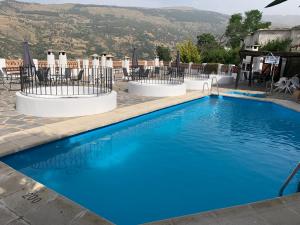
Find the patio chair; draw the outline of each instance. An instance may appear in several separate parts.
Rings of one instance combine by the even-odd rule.
[[[122,68],[123,70],[123,78],[126,80],[130,80],[131,77],[130,77],[126,68]]]
[[[5,72],[1,69],[0,70],[0,84],[4,86],[5,88],[9,88],[6,86],[9,84],[7,76]]]
[[[146,69],[145,71],[141,70],[139,72],[139,76],[145,78],[147,78],[149,76],[150,70],[151,69]]]
[[[275,88],[274,91],[274,92],[278,92],[276,91],[280,92],[285,90],[286,89],[287,79],[286,77],[281,77],[278,82],[277,82],[273,84]]]
[[[72,78],[71,79],[71,80],[74,84],[74,82],[78,82],[82,80],[84,71],[83,69],[81,70],[80,70],[77,76],[78,77]]]
[[[292,88],[291,84],[292,86],[292,82],[290,78],[288,81],[287,79],[286,85],[284,91],[285,89],[285,95],[288,91],[290,95],[291,94],[293,93]]]
[[[135,80],[137,76],[138,78],[140,75],[140,68],[132,68],[132,72],[130,77],[131,77],[132,80]]]
[[[19,90],[17,89],[12,89],[12,85],[16,84],[19,85],[20,85],[20,78],[12,75],[8,75],[6,68],[2,68],[1,70],[0,68],[0,84],[4,86],[7,90]]]
[[[149,77],[150,71],[150,69],[146,69],[146,71],[144,73],[144,77]]]
[[[70,68],[66,68],[65,71],[65,78],[67,79],[71,79],[71,69]]]
[[[160,74],[160,67],[155,67],[155,74]]]
[[[174,69],[172,67],[168,67],[167,70],[166,76],[167,75],[171,75],[173,73]]]
[[[50,68],[46,68],[48,69],[42,69],[37,71],[36,76],[37,74],[38,80],[40,85],[47,85],[49,81],[49,74]]]
[[[300,88],[300,84],[299,79],[297,76],[295,76],[291,78],[291,86],[290,86],[292,90],[293,91],[294,91]]]

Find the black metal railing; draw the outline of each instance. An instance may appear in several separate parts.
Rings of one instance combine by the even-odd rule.
[[[200,80],[206,80],[210,78],[210,74],[204,74],[204,71],[202,70],[198,70],[192,69],[190,70],[185,70],[185,79]]]
[[[68,68],[50,67],[37,70],[33,67],[20,67],[20,76],[21,92],[26,95],[61,96],[68,97],[72,96],[91,95],[96,95],[98,96],[102,94],[109,93],[112,91],[112,68],[94,67],[88,67],[73,69]]]
[[[140,67],[138,68],[132,68],[131,75],[130,73],[131,78],[133,81],[137,81],[141,83],[158,84],[182,84],[184,81],[184,71],[179,68],[169,67],[156,67],[151,69],[149,68],[143,69],[145,68]]]

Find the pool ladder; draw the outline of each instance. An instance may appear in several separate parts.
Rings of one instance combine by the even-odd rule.
[[[203,94],[205,90],[205,86],[207,86],[207,89],[209,92],[210,95],[212,93],[212,89],[214,81],[215,80],[217,91],[217,95],[219,95],[219,86],[218,81],[216,77],[212,77],[211,80],[211,84],[209,89],[209,83],[208,81],[204,82],[203,87]]]
[[[280,197],[282,196],[285,189],[293,178],[297,173],[300,169],[300,162],[299,162],[292,172],[285,181],[281,188],[280,188],[278,196]],[[299,187],[300,182],[298,185],[298,189],[297,192],[299,192],[299,189],[300,185]]]

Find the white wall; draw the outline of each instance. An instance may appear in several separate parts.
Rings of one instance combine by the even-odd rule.
[[[116,108],[117,104],[117,95],[114,91],[109,94],[105,94],[97,97],[78,97],[74,98],[70,97],[62,98],[50,98],[36,97],[26,96],[20,93],[22,92],[17,92],[16,107],[17,111],[22,114],[40,117],[73,117],[89,115],[98,114],[110,111]]]
[[[0,58],[0,69],[5,68],[6,68],[6,59],[2,58]]]
[[[186,93],[186,84],[170,85],[172,84],[151,84],[151,80],[150,83],[142,83],[133,81],[129,81],[131,82],[128,82],[128,90],[130,94],[132,94],[142,96],[162,97],[175,96],[185,95]]]

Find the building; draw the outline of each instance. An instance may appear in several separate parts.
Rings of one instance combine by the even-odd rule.
[[[296,26],[298,27],[289,28],[271,29],[261,29],[254,32],[247,36],[244,41],[245,49],[248,50],[252,50],[257,51],[260,46],[264,45],[270,41],[279,39],[280,40],[292,39],[291,47],[291,51],[300,51],[300,26]]]

